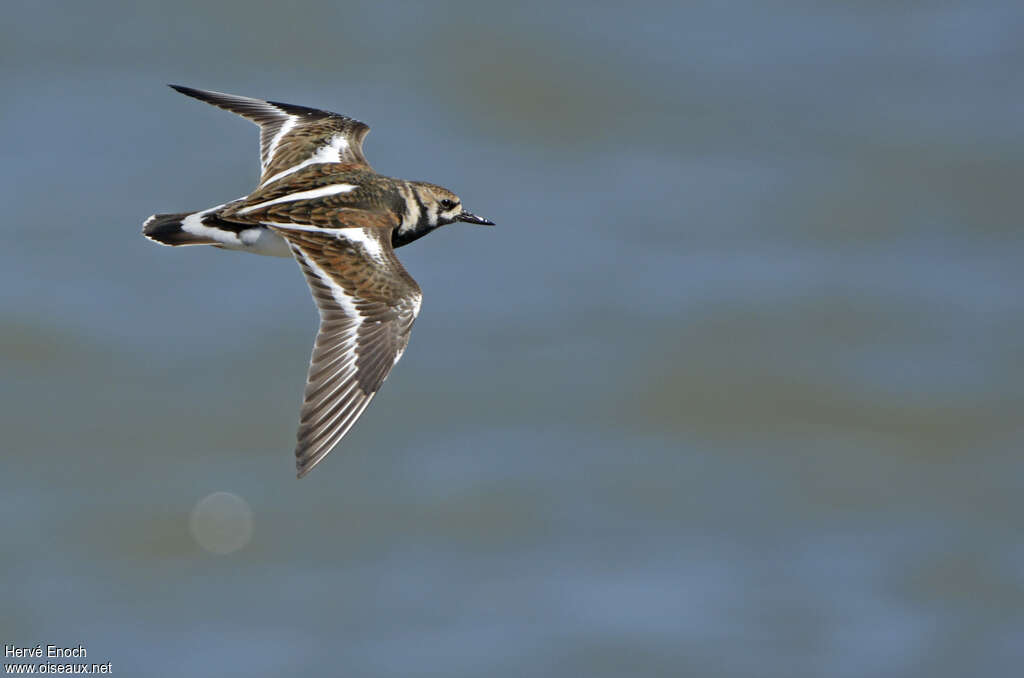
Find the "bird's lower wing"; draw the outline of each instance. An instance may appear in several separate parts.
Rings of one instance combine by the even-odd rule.
[[[272,226],[288,243],[306,278],[320,313],[320,326],[313,350],[301,414],[296,451],[298,476],[302,477],[337,445],[362,413],[404,351],[422,299],[419,287],[398,261],[391,246],[391,228],[382,223],[382,227],[333,229],[327,230],[280,224]]]

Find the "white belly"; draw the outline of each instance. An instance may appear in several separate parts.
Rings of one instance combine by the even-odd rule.
[[[225,248],[248,252],[261,255],[291,258],[292,253],[285,239],[267,227],[255,227],[239,232],[238,242],[227,242],[223,245]]]
[[[254,226],[239,232],[220,228],[215,225],[204,224],[204,217],[230,204],[227,203],[191,214],[182,221],[181,227],[183,231],[200,237],[217,241],[219,247],[269,256],[291,257],[291,251],[285,240],[265,226]]]

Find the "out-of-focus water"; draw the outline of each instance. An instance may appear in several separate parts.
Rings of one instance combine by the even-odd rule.
[[[119,675],[190,676],[914,676],[1017,675],[1024,658],[1024,251],[1019,204],[1024,173],[1024,9],[1007,2],[812,3],[779,0],[767,3],[407,4],[260,6],[243,3],[139,5],[11,3],[0,28],[3,225],[0,229],[0,384],[3,476],[0,640],[16,646],[81,644]],[[149,213],[206,207],[249,192],[258,173],[255,127],[163,87],[169,81],[337,110],[370,122],[366,153],[379,172],[448,185],[497,229],[451,226],[399,252],[426,296],[406,357],[344,444],[302,482],[293,479],[292,441],[316,314],[294,263],[212,250],[159,248],[138,235]],[[232,492],[251,510],[251,538],[227,556],[204,551],[190,531],[190,515],[213,492]]]

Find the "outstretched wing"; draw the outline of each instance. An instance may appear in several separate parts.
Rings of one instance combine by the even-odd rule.
[[[343,115],[306,107],[239,96],[175,85],[169,85],[176,91],[245,117],[260,127],[261,166],[261,185],[266,185],[311,164],[322,163],[351,163],[369,167],[362,149],[362,141],[370,130],[366,124]]]
[[[312,354],[298,432],[296,452],[298,477],[302,477],[335,447],[360,416],[406,348],[413,322],[419,311],[422,297],[419,287],[395,257],[390,240],[393,218],[382,213],[379,226],[325,230],[307,226],[282,224],[270,226],[287,240],[304,273],[320,313],[320,326]]]

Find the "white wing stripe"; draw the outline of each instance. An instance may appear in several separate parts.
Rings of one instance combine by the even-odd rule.
[[[260,221],[261,224],[283,229],[335,235],[338,236],[342,235],[349,231],[359,228],[360,227],[332,228],[324,228],[301,224],[281,222],[265,221]]]
[[[283,115],[287,115],[287,120],[284,121],[268,147],[266,157],[263,162],[262,167],[264,170],[272,161],[278,145],[283,137],[289,133],[295,125],[298,119],[297,116],[286,114],[275,107],[274,110],[279,112]]]
[[[358,186],[345,183],[334,184],[313,189],[285,195],[278,198],[263,202],[238,210],[239,215],[245,214],[276,204],[287,202],[318,198],[341,193],[349,192],[359,187]]]
[[[271,183],[313,164],[332,163],[337,163],[341,161],[341,152],[349,147],[349,143],[343,134],[336,134],[330,139],[329,143],[318,148],[312,156],[292,167],[281,171],[261,182],[261,187]]]
[[[367,254],[377,261],[383,261],[383,249],[378,239],[369,233],[366,229],[358,228],[352,228],[348,229],[342,229],[344,232],[337,235],[348,240],[362,244]]]
[[[284,229],[330,234],[342,239],[361,244],[368,255],[379,262],[384,260],[383,248],[379,240],[369,233],[364,228],[356,227],[329,229],[299,224],[283,223],[279,222],[261,221],[262,224]],[[321,269],[317,269],[320,277],[325,277]],[[304,252],[302,253],[304,260],[309,261]],[[418,304],[416,312],[418,313]]]
[[[404,233],[416,226],[420,219],[421,213],[418,201],[411,191],[406,185],[399,183],[398,188],[407,208],[407,212],[403,214],[402,221],[399,227],[399,233]]]
[[[345,290],[339,285],[299,247],[292,247],[301,257],[304,263],[328,288],[331,292],[333,298],[350,318],[355,322],[357,326],[363,324],[363,318],[353,302],[353,298],[347,294]]]

